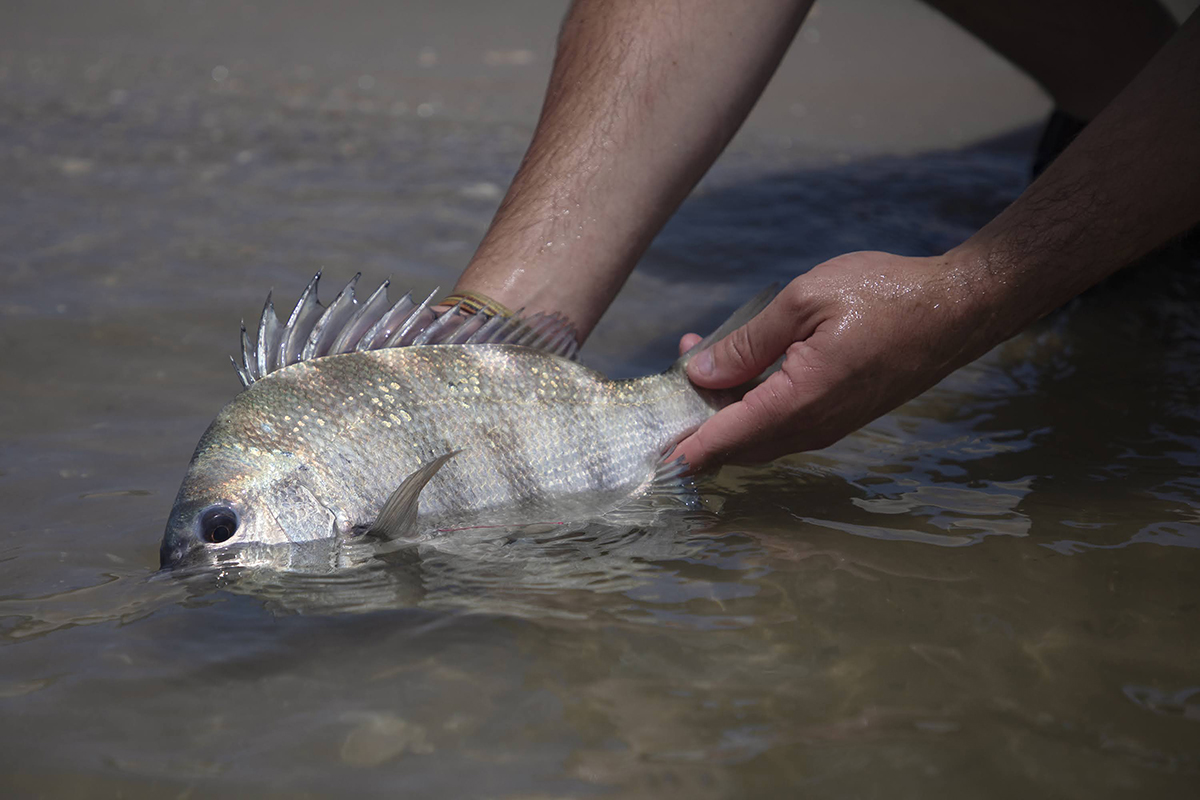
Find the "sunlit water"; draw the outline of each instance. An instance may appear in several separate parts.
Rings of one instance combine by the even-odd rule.
[[[225,357],[236,348],[237,320],[254,316],[268,288],[291,299],[316,269],[423,289],[451,283],[484,229],[529,129],[380,105],[333,104],[328,87],[300,78],[238,91],[166,78],[154,95],[118,94],[102,79],[68,91],[20,62],[4,68],[0,136],[0,342],[0,715],[0,783],[9,795],[423,797],[1189,797],[1200,782],[1200,333],[1193,256],[1181,248],[1090,296],[833,448],[755,468],[729,468],[700,487],[715,516],[512,542],[463,537],[332,576],[268,573],[156,577],[158,540],[195,439],[239,385]],[[749,146],[727,159],[671,224],[585,350],[583,360],[616,375],[664,368],[682,331],[706,329],[759,287],[849,249],[931,253],[955,244],[1021,190],[1028,152],[1000,143],[980,149],[840,164]]]

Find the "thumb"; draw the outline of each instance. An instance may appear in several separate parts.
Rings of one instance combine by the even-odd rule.
[[[786,291],[774,299],[763,311],[748,322],[694,357],[687,368],[689,378],[698,385],[714,389],[730,388],[754,379],[775,362],[795,340],[795,332],[798,328],[797,310],[794,303],[785,298]]]

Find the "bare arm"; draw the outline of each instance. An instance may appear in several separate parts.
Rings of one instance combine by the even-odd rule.
[[[1200,221],[1200,13],[1194,13],[1176,35],[1111,104],[1017,201],[947,257],[977,270],[988,284],[1003,318],[991,338],[1002,341],[1086,289]]]
[[[697,469],[729,459],[765,460],[785,453],[824,447],[916,395],[1118,269],[1200,222],[1200,12],[1196,12],[1155,58],[1020,198],[966,242],[941,257],[908,258],[882,253],[854,253],[838,257],[795,279],[763,313],[691,362],[688,375],[698,384],[712,388],[731,387],[751,379],[785,353],[783,368],[682,441],[676,451]]]
[[[482,293],[507,306],[565,313],[584,339],[611,302],[651,240],[732,137],[765,87],[813,0],[756,0],[750,3],[703,0],[576,0],[566,17],[540,121],[527,154],[485,238],[455,288]]]

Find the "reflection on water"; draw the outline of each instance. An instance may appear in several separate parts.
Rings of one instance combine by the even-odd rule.
[[[670,595],[675,581],[664,565],[702,550],[703,526],[714,518],[701,512],[669,509],[645,514],[635,523],[608,519],[579,525],[491,527],[459,530],[400,547],[361,540],[272,548],[277,560],[255,559],[252,565],[235,554],[229,564],[197,569],[188,578],[201,579],[206,574],[212,579],[205,592],[215,588],[251,595],[266,602],[273,612],[310,614],[359,613],[413,607],[521,616],[586,619],[589,605],[605,603],[607,594]],[[316,550],[298,557],[297,550]],[[327,551],[335,548],[339,551],[332,559]]]
[[[700,488],[716,515],[520,534],[451,536],[335,571],[236,569],[156,577],[158,539],[192,445],[238,383],[224,358],[267,287],[297,287],[320,266],[336,281],[356,272],[426,289],[451,280],[482,231],[529,131],[486,121],[304,105],[286,98],[335,96],[319,75],[212,85],[172,72],[154,84],[26,77],[0,55],[0,166],[8,186],[0,201],[0,504],[0,709],[5,719],[0,776],[6,795],[506,797],[778,797],[784,791],[818,797],[1193,796],[1200,773],[1200,337],[1195,250],[1183,245],[1109,284],[833,448],[755,468],[728,468]],[[953,245],[1020,191],[1027,154],[1004,139],[979,148],[900,159],[809,165],[771,148],[735,152],[672,223],[582,355],[610,374],[642,374],[669,364],[680,331],[707,328],[759,287],[844,250],[875,247],[917,254]]]

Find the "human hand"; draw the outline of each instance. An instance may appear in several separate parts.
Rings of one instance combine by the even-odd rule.
[[[727,461],[762,462],[789,453],[825,447],[924,391],[950,372],[977,357],[1008,334],[992,322],[997,318],[990,304],[999,298],[983,275],[969,263],[943,258],[908,258],[880,252],[858,252],[837,257],[796,278],[754,319],[694,358],[688,368],[689,378],[701,388],[726,389],[751,381],[784,355],[782,367],[736,402],[723,409],[678,444],[671,458],[683,456],[695,471]],[[699,338],[691,333],[681,340],[682,351],[695,344]]]

